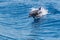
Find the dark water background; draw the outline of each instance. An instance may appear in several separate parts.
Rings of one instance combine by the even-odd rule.
[[[0,40],[60,40],[60,0],[0,0]],[[37,20],[34,21],[33,18],[29,18],[28,16],[30,9],[30,8],[34,7],[32,8],[36,7],[40,7],[41,6],[45,8],[49,11],[48,15],[46,15],[43,17],[41,18],[43,19]]]

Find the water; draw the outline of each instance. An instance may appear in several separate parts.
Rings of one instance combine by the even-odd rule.
[[[0,0],[0,40],[60,40],[60,0]],[[30,9],[30,8],[34,7],[32,8],[39,8],[41,6],[47,9],[48,11],[48,15],[43,16],[40,20],[33,20],[33,18],[29,18],[28,16]]]

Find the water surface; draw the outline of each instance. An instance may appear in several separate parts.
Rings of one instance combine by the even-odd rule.
[[[60,40],[60,0],[0,0],[0,40]],[[31,7],[32,9],[32,7],[35,8],[40,7],[41,6],[47,9],[48,11],[48,15],[43,16],[40,20],[35,20],[34,22],[33,18],[29,18],[28,15]]]

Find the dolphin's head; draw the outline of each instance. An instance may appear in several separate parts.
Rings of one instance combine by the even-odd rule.
[[[42,15],[42,7],[40,7],[36,9],[34,8],[32,9],[29,15],[29,17],[38,18],[40,18]]]
[[[29,16],[35,18],[38,14],[38,10],[34,10],[30,12]]]

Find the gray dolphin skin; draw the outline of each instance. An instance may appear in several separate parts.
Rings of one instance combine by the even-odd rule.
[[[39,17],[41,13],[40,9],[41,11],[41,8],[41,7],[37,9],[39,10],[34,10],[29,13],[29,17],[33,17],[34,19]]]

